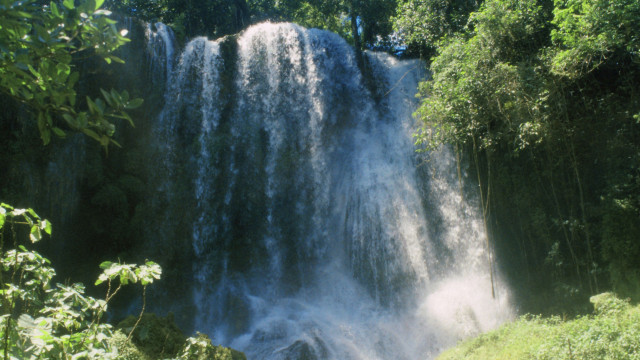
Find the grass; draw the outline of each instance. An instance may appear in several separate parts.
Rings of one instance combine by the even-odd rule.
[[[609,292],[591,297],[594,308],[594,314],[580,317],[565,322],[558,317],[543,318],[538,316],[527,315],[494,331],[483,334],[475,338],[464,342],[440,355],[437,360],[469,359],[514,360],[526,359],[549,360],[640,360],[640,306],[631,306],[628,301],[619,299]]]

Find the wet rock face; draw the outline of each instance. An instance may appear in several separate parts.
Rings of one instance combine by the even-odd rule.
[[[312,346],[305,342],[299,340],[284,350],[282,351],[283,355],[283,359],[288,360],[318,360],[319,358],[316,352]]]

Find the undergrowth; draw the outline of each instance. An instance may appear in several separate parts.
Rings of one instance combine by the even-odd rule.
[[[27,247],[53,232],[51,223],[41,218],[31,209],[17,209],[4,203],[0,203],[0,317],[0,360],[49,359],[77,360],[82,359],[152,360],[159,359],[196,360],[247,360],[243,353],[219,346],[214,346],[206,335],[198,334],[194,337],[185,338],[169,317],[164,319],[144,312],[146,301],[146,287],[161,277],[161,267],[157,264],[148,260],[144,265],[126,264],[105,261],[100,266],[103,270],[94,285],[103,284],[107,286],[105,299],[96,299],[85,294],[85,287],[82,283],[62,284],[53,282],[56,273],[49,260]],[[120,291],[121,287],[132,283],[142,285],[142,308],[138,316],[132,316],[121,323],[117,329],[102,320],[112,298]]]
[[[640,360],[640,305],[630,305],[628,300],[619,299],[613,293],[605,293],[591,297],[591,302],[594,306],[593,314],[579,317],[566,321],[557,316],[546,318],[528,315],[521,317],[516,321],[505,325],[498,329],[481,335],[476,338],[464,342],[440,355],[437,360],[463,359],[522,360]]]

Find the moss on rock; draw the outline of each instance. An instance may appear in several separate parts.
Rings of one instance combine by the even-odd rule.
[[[131,315],[117,325],[118,330],[110,342],[118,349],[118,359],[131,360],[181,359],[186,360],[246,360],[246,356],[241,352],[228,348],[213,345],[211,339],[205,334],[197,333],[195,337],[186,338],[175,323],[171,313],[166,317],[161,317],[151,313],[144,314],[133,332],[130,341],[127,341],[127,336],[135,326],[137,318]]]
[[[118,354],[117,359],[122,360],[151,360],[148,356],[143,353],[137,346],[130,341],[127,341],[127,335],[120,331],[116,331],[109,341],[110,345],[116,349]]]
[[[242,353],[238,351],[220,346],[214,346],[212,343],[210,338],[206,335],[198,332],[195,337],[188,338],[184,349],[181,355],[181,359],[198,360],[246,360],[246,356]]]
[[[174,322],[171,314],[164,318],[151,313],[144,314],[136,327],[131,337],[131,341],[136,345],[138,349],[150,359],[154,359],[176,357],[182,349],[186,338]],[[117,328],[128,335],[138,319],[133,316],[129,316],[118,324]]]

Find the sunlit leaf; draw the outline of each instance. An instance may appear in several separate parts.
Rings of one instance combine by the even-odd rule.
[[[1,207],[7,210],[14,210],[14,206],[13,208],[12,206],[5,203],[0,203],[0,207]],[[0,211],[2,211],[1,208]]]
[[[106,269],[111,267],[113,263],[114,262],[109,261],[105,261],[103,262],[98,266],[102,269]]]
[[[11,213],[11,215],[16,216],[20,216],[24,214],[28,210],[24,209],[14,209]]]
[[[52,227],[51,223],[47,220],[46,219],[41,222],[41,229],[45,231],[48,235],[51,235],[52,231]]]
[[[105,58],[105,62],[106,60],[109,64],[110,62],[111,61],[115,61],[113,62],[124,64],[125,62],[124,60],[118,57],[113,55],[109,55],[109,56]]]
[[[35,225],[31,227],[30,236],[31,241],[35,243],[36,242],[40,240],[41,240],[42,236],[40,228],[37,226]]]
[[[111,11],[103,9],[99,9],[101,10],[98,10],[93,14],[97,16],[98,15],[109,16],[113,13]]]
[[[50,3],[50,7],[53,14],[57,17],[61,17],[61,15],[59,11],[58,7],[55,1],[51,1]]]

